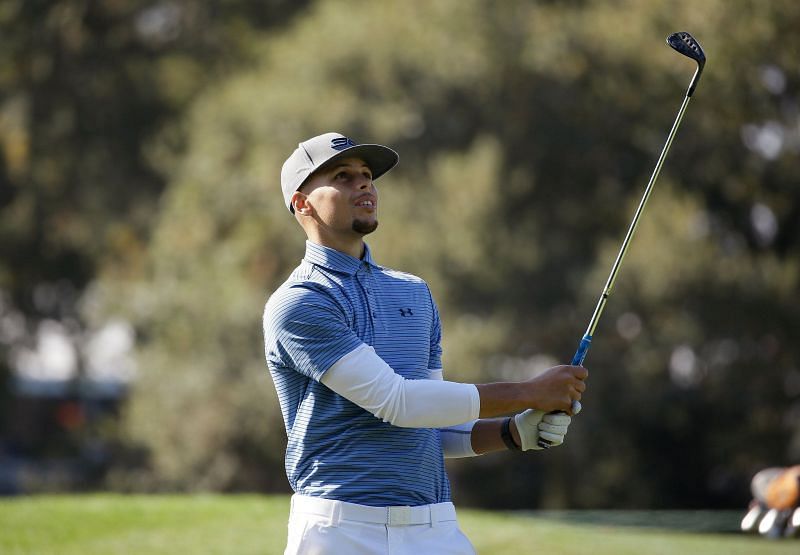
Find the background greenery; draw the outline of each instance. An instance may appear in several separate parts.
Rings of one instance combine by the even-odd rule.
[[[287,491],[281,460],[286,436],[263,358],[260,319],[264,301],[303,256],[303,234],[281,204],[279,167],[299,140],[334,129],[363,142],[382,142],[399,150],[401,165],[379,181],[382,226],[369,240],[379,263],[421,275],[432,287],[444,322],[445,371],[449,379],[474,382],[523,379],[544,368],[571,358],[695,67],[663,44],[669,32],[688,29],[702,43],[710,59],[619,278],[586,363],[592,373],[584,407],[563,447],[543,455],[495,455],[449,463],[457,503],[490,508],[743,508],[749,499],[748,480],[760,468],[800,462],[800,199],[798,193],[800,134],[799,4],[790,0],[616,1],[268,1],[68,1],[3,3],[0,14],[4,42],[0,48],[0,316],[24,321],[24,334],[0,334],[1,429],[19,456],[48,461],[102,442],[112,455],[77,485],[130,491]],[[135,328],[138,374],[118,412],[34,445],[14,421],[13,354],[47,322],[61,322],[79,349],[87,334],[119,318]],[[49,489],[31,478],[30,489]]]

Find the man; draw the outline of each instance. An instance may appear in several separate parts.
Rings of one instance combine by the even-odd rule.
[[[279,398],[288,438],[285,465],[293,495],[286,553],[369,554],[373,553],[454,554],[474,553],[474,549],[458,527],[443,458],[471,456],[505,448],[516,450],[536,449],[540,436],[556,446],[562,442],[585,387],[586,368],[559,365],[526,382],[470,385],[442,380],[439,315],[426,283],[419,278],[377,265],[363,238],[378,227],[378,196],[374,181],[396,165],[399,156],[387,146],[357,143],[339,133],[329,133],[301,142],[282,167],[281,182],[284,201],[307,235],[305,259],[266,304],[264,315],[265,355]],[[488,418],[514,413],[514,418]]]

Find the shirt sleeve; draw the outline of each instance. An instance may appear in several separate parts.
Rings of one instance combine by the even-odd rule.
[[[471,438],[472,430],[477,420],[472,420],[462,424],[441,428],[439,430],[444,458],[458,458],[473,457],[479,455],[472,450]],[[430,380],[443,380],[443,369],[430,370]]]
[[[442,369],[442,355],[441,340],[442,334],[441,325],[438,308],[428,288],[428,292],[432,308],[433,321],[432,321],[430,341],[430,351],[428,367],[430,369]]]
[[[476,385],[426,379],[418,380],[406,379],[396,373],[376,353],[372,347],[363,345],[335,363],[320,381],[335,392],[386,422],[399,427],[416,428],[439,428],[469,422],[477,418],[480,408],[480,400]]]
[[[310,285],[294,285],[278,292],[270,298],[265,308],[263,319],[265,343],[265,354],[268,362],[277,366],[291,368],[312,379],[319,381],[324,373],[339,359],[363,344],[360,339],[349,326],[345,312],[330,294]]]
[[[479,455],[473,451],[471,440],[472,430],[477,420],[470,420],[472,421],[457,425],[439,429],[443,454],[445,458],[465,458]]]

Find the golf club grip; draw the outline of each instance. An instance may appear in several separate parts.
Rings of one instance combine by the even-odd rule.
[[[571,362],[571,365],[576,366],[582,365],[592,341],[592,336],[587,334],[582,339],[576,352]],[[540,437],[537,443],[540,448],[545,449],[549,448],[552,443],[545,439]],[[563,411],[555,411],[550,414],[564,414]]]
[[[576,366],[582,366],[585,358],[591,345],[592,340],[592,336],[586,333],[581,340],[578,348],[571,362],[571,365]]]

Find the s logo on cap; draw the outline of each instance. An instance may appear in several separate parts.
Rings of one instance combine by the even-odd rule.
[[[338,137],[331,140],[331,148],[335,150],[340,151],[352,147],[357,146],[355,142],[351,139],[346,137]]]

